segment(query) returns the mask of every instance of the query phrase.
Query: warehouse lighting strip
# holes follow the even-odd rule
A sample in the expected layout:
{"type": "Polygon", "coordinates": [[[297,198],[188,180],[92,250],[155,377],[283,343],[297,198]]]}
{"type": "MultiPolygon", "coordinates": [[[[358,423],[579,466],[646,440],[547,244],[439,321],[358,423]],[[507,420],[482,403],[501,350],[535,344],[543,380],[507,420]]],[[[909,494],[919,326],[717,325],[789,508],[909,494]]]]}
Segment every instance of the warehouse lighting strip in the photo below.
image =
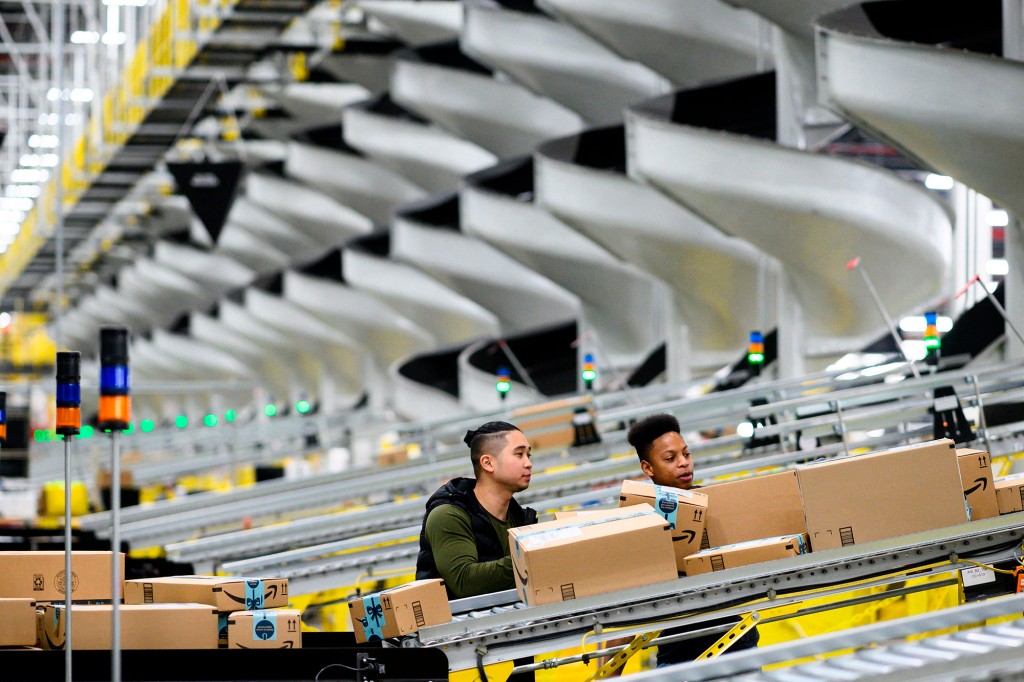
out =
{"type": "MultiPolygon", "coordinates": [[[[887,573],[913,573],[916,567],[947,560],[950,564],[934,570],[941,572],[970,566],[958,563],[958,557],[984,556],[989,561],[1012,558],[1024,535],[1024,512],[941,529],[834,550],[828,550],[649,586],[438,625],[422,629],[409,644],[441,648],[448,657],[451,671],[475,667],[480,647],[485,665],[538,654],[576,645],[582,635],[598,626],[613,627],[622,622],[656,622],[696,612],[767,598],[764,602],[672,622],[674,626],[692,623],[730,613],[746,613],[758,607],[769,608],[785,603],[779,592],[838,585],[887,573]]],[[[630,628],[637,633],[650,628],[643,625],[630,628]]]]}
{"type": "MultiPolygon", "coordinates": [[[[295,449],[268,446],[268,444],[290,439],[297,440],[314,434],[322,438],[320,448],[329,442],[336,443],[341,442],[345,429],[353,427],[360,416],[354,413],[343,413],[328,417],[320,414],[317,419],[290,417],[267,423],[226,425],[214,430],[163,430],[151,436],[154,424],[149,420],[140,421],[138,438],[125,438],[126,446],[143,455],[141,463],[132,467],[133,477],[137,483],[158,482],[170,477],[179,476],[209,468],[210,457],[224,457],[223,449],[228,448],[235,464],[252,463],[270,457],[300,456],[316,449],[303,446],[295,449]],[[182,453],[196,453],[190,456],[182,453]]],[[[61,465],[56,447],[44,452],[38,461],[33,461],[31,477],[34,482],[41,483],[56,478],[61,465]]],[[[102,448],[101,443],[90,448],[83,444],[82,453],[99,453],[102,448]]],[[[228,409],[224,420],[230,424],[238,416],[228,409]]]]}

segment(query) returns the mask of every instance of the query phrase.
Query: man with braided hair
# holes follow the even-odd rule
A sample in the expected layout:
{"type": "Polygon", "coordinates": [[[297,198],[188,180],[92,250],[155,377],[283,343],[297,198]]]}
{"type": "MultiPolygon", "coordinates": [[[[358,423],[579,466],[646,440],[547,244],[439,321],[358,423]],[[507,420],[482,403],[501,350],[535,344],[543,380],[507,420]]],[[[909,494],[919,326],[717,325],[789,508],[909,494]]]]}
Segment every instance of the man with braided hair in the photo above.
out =
{"type": "Polygon", "coordinates": [[[444,580],[450,598],[461,598],[514,588],[514,579],[508,544],[508,529],[536,523],[537,515],[534,510],[521,507],[512,496],[528,488],[532,473],[531,448],[524,434],[515,425],[495,420],[467,433],[463,441],[469,446],[475,478],[455,478],[444,485],[428,499],[421,532],[416,579],[440,578],[444,580]]]}

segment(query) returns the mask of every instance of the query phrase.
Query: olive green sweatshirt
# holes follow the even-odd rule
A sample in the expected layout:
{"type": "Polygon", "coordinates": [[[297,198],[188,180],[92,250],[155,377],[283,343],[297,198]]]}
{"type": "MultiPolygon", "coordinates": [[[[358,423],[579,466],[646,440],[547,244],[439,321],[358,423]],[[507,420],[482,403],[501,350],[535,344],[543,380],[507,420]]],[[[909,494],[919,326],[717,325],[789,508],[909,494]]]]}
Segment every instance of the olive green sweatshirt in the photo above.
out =
{"type": "Polygon", "coordinates": [[[431,511],[426,521],[426,535],[438,570],[452,594],[461,598],[515,588],[511,561],[509,557],[508,538],[509,523],[487,514],[506,556],[502,560],[479,562],[476,543],[469,514],[452,504],[444,504],[431,511]]]}

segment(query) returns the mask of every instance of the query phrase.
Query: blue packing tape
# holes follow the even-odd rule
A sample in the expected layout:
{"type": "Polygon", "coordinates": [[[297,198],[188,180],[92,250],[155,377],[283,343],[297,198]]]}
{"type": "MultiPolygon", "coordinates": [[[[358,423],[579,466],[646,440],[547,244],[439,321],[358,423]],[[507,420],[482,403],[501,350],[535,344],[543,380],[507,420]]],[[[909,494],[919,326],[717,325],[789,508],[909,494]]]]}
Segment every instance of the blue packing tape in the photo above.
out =
{"type": "Polygon", "coordinates": [[[383,628],[385,621],[379,596],[375,594],[363,598],[363,602],[365,614],[361,621],[367,641],[376,641],[383,640],[383,628]]]}
{"type": "Polygon", "coordinates": [[[655,491],[655,511],[664,518],[670,525],[673,531],[676,529],[679,504],[676,494],[665,490],[662,486],[654,485],[655,491]]]}
{"type": "Polygon", "coordinates": [[[245,600],[246,610],[252,611],[264,608],[265,592],[263,580],[247,580],[245,584],[245,600]]]}

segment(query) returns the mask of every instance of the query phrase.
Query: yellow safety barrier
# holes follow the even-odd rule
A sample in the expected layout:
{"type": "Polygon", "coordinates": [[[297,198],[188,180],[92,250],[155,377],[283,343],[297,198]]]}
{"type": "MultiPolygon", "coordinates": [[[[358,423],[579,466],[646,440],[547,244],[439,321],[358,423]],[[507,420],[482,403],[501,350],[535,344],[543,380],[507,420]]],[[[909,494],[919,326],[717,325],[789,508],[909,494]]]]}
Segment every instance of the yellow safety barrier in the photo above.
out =
{"type": "MultiPolygon", "coordinates": [[[[65,486],[63,481],[51,481],[44,483],[42,493],[41,516],[63,517],[65,513],[65,486]]],[[[84,483],[80,481],[73,481],[71,487],[71,516],[81,516],[87,514],[89,510],[88,491],[84,483]]]]}
{"type": "Polygon", "coordinates": [[[138,559],[161,559],[166,557],[166,552],[162,546],[153,546],[151,547],[132,549],[128,552],[130,557],[138,559]]]}

